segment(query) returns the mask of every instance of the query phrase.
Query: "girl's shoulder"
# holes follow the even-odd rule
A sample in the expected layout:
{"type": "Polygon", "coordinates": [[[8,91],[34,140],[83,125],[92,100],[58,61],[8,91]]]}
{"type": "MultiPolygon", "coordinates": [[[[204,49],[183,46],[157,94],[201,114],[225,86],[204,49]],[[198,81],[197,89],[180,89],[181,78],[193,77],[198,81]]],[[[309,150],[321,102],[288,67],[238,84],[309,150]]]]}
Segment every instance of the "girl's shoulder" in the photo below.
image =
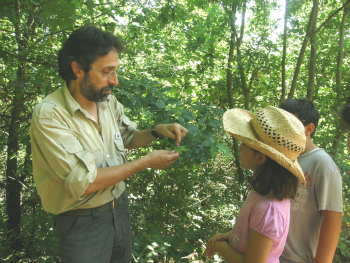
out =
{"type": "Polygon", "coordinates": [[[251,208],[249,216],[249,221],[250,228],[271,238],[281,235],[289,225],[290,215],[290,200],[286,199],[281,201],[271,198],[267,196],[263,196],[257,193],[252,195],[256,198],[256,202],[251,208]]]}
{"type": "Polygon", "coordinates": [[[269,210],[274,209],[283,213],[284,213],[290,209],[290,199],[285,199],[281,201],[277,200],[278,199],[273,198],[273,195],[262,195],[254,191],[252,191],[248,196],[247,201],[251,202],[251,203],[256,210],[269,210]]]}

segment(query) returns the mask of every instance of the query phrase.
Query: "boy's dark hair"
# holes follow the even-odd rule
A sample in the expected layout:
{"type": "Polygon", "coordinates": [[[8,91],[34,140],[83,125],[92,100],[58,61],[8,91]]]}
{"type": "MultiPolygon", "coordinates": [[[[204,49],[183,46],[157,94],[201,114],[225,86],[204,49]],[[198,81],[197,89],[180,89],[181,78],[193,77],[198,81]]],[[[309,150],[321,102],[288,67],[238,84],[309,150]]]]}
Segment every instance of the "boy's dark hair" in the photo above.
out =
{"type": "Polygon", "coordinates": [[[114,48],[119,55],[124,49],[121,39],[109,32],[105,31],[93,26],[86,26],[74,31],[69,37],[58,54],[59,75],[61,76],[68,86],[70,81],[76,79],[76,77],[72,70],[71,63],[75,60],[81,68],[87,74],[91,68],[91,64],[95,62],[98,58],[107,55],[114,48]]]}
{"type": "Polygon", "coordinates": [[[318,111],[314,104],[310,101],[306,99],[289,99],[282,102],[279,106],[280,108],[285,110],[293,114],[302,122],[304,126],[306,126],[311,123],[313,123],[315,127],[315,128],[314,132],[310,135],[311,139],[314,136],[318,123],[320,116],[318,111]]]}
{"type": "Polygon", "coordinates": [[[347,100],[347,101],[340,113],[341,120],[341,124],[348,130],[350,130],[350,96],[347,100]]]}
{"type": "Polygon", "coordinates": [[[290,199],[294,200],[295,199],[299,183],[298,179],[295,175],[272,159],[266,156],[266,160],[264,164],[255,172],[250,182],[253,189],[258,193],[265,196],[270,194],[272,192],[274,197],[278,200],[290,199]]]}

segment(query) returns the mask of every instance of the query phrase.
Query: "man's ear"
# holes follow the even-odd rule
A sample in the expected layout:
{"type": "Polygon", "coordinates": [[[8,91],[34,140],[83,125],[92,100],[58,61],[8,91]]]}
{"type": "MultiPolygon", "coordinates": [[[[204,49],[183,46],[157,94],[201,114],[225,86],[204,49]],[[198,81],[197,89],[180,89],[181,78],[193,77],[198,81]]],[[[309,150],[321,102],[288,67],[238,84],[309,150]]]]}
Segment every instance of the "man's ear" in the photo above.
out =
{"type": "Polygon", "coordinates": [[[79,79],[79,78],[83,78],[84,76],[84,72],[79,66],[77,62],[73,61],[71,65],[72,70],[76,77],[79,79]]]}
{"type": "Polygon", "coordinates": [[[315,125],[312,123],[311,123],[306,126],[305,127],[305,136],[309,136],[313,133],[315,129],[315,125]]]}

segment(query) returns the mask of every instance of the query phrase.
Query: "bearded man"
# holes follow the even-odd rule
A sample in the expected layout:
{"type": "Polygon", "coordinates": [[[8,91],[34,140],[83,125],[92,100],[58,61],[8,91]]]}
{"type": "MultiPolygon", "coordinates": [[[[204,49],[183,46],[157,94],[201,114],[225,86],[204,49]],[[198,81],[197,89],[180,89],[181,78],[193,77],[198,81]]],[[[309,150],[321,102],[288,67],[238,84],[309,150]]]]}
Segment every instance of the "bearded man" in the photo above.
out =
{"type": "Polygon", "coordinates": [[[33,176],[44,210],[56,215],[56,224],[59,240],[61,262],[92,262],[131,262],[131,226],[124,180],[138,172],[149,168],[164,169],[177,160],[179,156],[177,152],[161,150],[154,151],[135,161],[127,162],[125,149],[133,149],[145,146],[161,136],[176,140],[178,146],[189,131],[179,124],[159,124],[145,130],[136,130],[137,124],[124,115],[123,105],[110,93],[118,83],[119,54],[123,51],[122,41],[112,34],[92,26],[84,26],[71,34],[58,54],[59,73],[66,84],[46,97],[34,109],[30,132],[32,144],[33,176]]]}

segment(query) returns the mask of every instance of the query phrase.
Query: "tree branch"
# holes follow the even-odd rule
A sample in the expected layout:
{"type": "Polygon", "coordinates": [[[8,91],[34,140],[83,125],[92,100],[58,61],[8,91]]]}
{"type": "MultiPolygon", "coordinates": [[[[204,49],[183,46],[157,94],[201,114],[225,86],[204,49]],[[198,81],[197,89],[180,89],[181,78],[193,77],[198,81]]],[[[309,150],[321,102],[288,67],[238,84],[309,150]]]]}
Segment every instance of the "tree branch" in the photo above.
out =
{"type": "Polygon", "coordinates": [[[310,38],[311,38],[319,32],[333,17],[343,9],[349,4],[350,4],[350,0],[348,0],[344,5],[334,12],[331,16],[326,19],[316,31],[311,34],[310,38]]]}
{"type": "Polygon", "coordinates": [[[20,60],[20,61],[24,61],[32,63],[38,65],[50,66],[54,68],[58,67],[57,66],[57,65],[49,63],[50,62],[43,62],[39,60],[36,60],[38,61],[32,59],[23,57],[18,55],[13,54],[1,48],[0,47],[0,51],[1,51],[8,55],[16,58],[20,60]]]}

